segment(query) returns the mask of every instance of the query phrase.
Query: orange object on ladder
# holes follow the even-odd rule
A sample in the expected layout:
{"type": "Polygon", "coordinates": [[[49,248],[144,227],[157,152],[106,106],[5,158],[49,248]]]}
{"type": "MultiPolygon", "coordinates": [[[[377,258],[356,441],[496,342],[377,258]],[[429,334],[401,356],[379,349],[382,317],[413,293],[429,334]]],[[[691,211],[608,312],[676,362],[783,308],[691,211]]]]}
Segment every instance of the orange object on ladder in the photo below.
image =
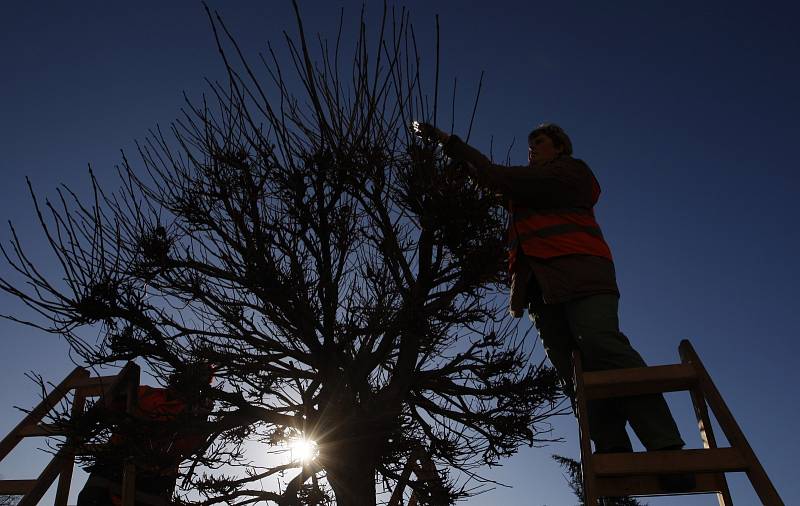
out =
{"type": "Polygon", "coordinates": [[[579,352],[573,354],[577,412],[580,434],[581,459],[586,505],[598,506],[601,497],[673,495],[688,494],[716,493],[719,506],[732,506],[732,501],[725,476],[725,472],[745,472],[762,503],[767,506],[783,506],[784,504],[691,344],[685,339],[679,345],[681,364],[589,372],[583,371],[579,352]],[[627,453],[592,454],[588,428],[587,405],[588,400],[666,392],[690,391],[704,449],[627,453]],[[678,473],[694,474],[696,484],[693,489],[676,493],[662,490],[657,476],[678,473]],[[709,406],[730,444],[729,448],[718,448],[709,417],[709,406]]]}
{"type": "MultiPolygon", "coordinates": [[[[100,397],[97,403],[110,399],[116,393],[126,389],[127,395],[127,409],[130,411],[136,398],[136,392],[139,382],[139,367],[130,361],[117,375],[92,378],[86,369],[77,367],[18,424],[0,443],[0,462],[26,437],[47,436],[66,436],[67,440],[58,452],[36,479],[22,480],[0,480],[0,494],[9,495],[23,495],[17,506],[32,506],[37,505],[58,475],[59,480],[54,506],[66,506],[73,472],[76,446],[82,442],[72,440],[60,427],[40,423],[44,417],[72,392],[71,416],[75,417],[84,412],[86,397],[100,397]]],[[[123,506],[133,506],[133,481],[135,477],[132,466],[126,466],[123,489],[123,506]]]]}

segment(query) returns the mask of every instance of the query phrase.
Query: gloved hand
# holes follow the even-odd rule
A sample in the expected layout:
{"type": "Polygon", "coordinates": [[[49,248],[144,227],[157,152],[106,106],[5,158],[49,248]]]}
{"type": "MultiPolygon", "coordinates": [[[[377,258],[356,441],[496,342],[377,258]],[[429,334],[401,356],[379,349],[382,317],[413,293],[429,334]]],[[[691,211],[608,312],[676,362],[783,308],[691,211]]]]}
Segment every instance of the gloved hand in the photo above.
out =
{"type": "Polygon", "coordinates": [[[411,125],[411,132],[427,141],[434,141],[440,144],[445,144],[450,137],[450,135],[442,131],[430,124],[414,121],[411,125]]]}

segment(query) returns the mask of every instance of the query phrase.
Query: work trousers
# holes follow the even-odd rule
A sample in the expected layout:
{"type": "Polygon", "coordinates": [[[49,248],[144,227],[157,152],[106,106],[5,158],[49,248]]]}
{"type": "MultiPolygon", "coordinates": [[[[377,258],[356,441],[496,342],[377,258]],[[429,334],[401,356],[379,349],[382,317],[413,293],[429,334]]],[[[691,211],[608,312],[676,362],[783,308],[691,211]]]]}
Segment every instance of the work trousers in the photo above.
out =
{"type": "MultiPolygon", "coordinates": [[[[80,493],[77,500],[77,506],[117,506],[122,504],[121,499],[122,492],[121,481],[117,475],[122,474],[118,472],[112,475],[117,479],[110,479],[97,472],[92,472],[80,493]]],[[[136,479],[135,500],[135,506],[168,506],[172,504],[169,499],[175,486],[175,476],[156,476],[145,473],[138,473],[136,479]]]]}
{"type": "MultiPolygon", "coordinates": [[[[626,336],[619,331],[618,312],[618,296],[614,294],[593,295],[559,304],[544,304],[537,290],[530,290],[529,313],[538,331],[549,359],[557,371],[564,385],[566,393],[574,398],[571,352],[577,347],[581,354],[584,371],[594,371],[647,366],[641,356],[634,350],[626,336]]],[[[588,401],[588,417],[590,436],[594,443],[596,452],[609,452],[632,451],[631,443],[625,428],[627,421],[647,450],[656,450],[684,445],[674,420],[662,394],[656,394],[588,401]]]]}

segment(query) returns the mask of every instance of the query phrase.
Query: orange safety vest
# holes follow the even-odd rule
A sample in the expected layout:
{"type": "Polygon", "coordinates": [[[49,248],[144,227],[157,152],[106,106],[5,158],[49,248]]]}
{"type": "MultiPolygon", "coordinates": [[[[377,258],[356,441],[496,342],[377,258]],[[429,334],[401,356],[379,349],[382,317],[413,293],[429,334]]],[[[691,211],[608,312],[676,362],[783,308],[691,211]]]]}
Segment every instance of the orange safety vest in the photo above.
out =
{"type": "Polygon", "coordinates": [[[187,409],[186,403],[170,393],[167,389],[143,386],[138,387],[138,406],[141,411],[147,415],[150,420],[159,421],[170,421],[174,419],[187,409]]]}
{"type": "MultiPolygon", "coordinates": [[[[598,223],[591,208],[567,208],[533,209],[512,203],[510,207],[510,221],[508,231],[509,272],[513,273],[520,249],[526,255],[543,259],[575,254],[592,255],[612,259],[610,249],[604,239],[598,223]]],[[[600,193],[599,185],[595,179],[593,187],[595,203],[600,193]]]]}
{"type": "MultiPolygon", "coordinates": [[[[187,410],[186,402],[178,398],[167,389],[144,386],[139,386],[137,392],[138,409],[146,416],[145,422],[168,422],[173,421],[187,410]]],[[[176,461],[175,468],[164,469],[160,470],[163,475],[175,472],[178,464],[184,457],[203,443],[205,439],[203,434],[185,431],[171,432],[159,431],[154,425],[154,430],[147,441],[141,442],[154,449],[159,448],[165,452],[165,456],[172,455],[176,461]]],[[[122,444],[126,438],[119,434],[112,434],[111,444],[122,444]]]]}

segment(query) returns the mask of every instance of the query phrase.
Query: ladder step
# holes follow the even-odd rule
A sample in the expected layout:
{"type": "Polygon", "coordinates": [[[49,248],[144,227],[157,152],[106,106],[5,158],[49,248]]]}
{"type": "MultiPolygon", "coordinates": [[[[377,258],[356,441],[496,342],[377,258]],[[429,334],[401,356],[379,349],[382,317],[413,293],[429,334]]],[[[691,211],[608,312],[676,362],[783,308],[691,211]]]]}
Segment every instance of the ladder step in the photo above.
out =
{"type": "Polygon", "coordinates": [[[734,448],[716,448],[714,449],[701,449],[610,454],[597,454],[592,456],[592,465],[598,477],[603,476],[651,475],[677,473],[711,473],[746,471],[748,466],[740,451],[734,448]]]}
{"type": "MultiPolygon", "coordinates": [[[[677,495],[673,492],[669,492],[662,489],[657,476],[650,475],[642,476],[616,476],[598,477],[596,481],[597,494],[601,497],[648,496],[669,495],[677,495]]],[[[724,488],[723,474],[715,473],[694,473],[697,486],[680,494],[698,494],[718,492],[724,488]]]]}
{"type": "Polygon", "coordinates": [[[81,390],[82,393],[87,396],[98,396],[103,395],[112,385],[119,375],[114,375],[112,376],[104,376],[83,378],[79,378],[71,382],[71,387],[81,390]]]}
{"type": "Polygon", "coordinates": [[[35,425],[30,425],[19,430],[18,434],[23,437],[50,436],[66,435],[66,431],[63,428],[53,424],[39,424],[35,425]]]}
{"type": "Polygon", "coordinates": [[[588,372],[584,372],[584,385],[586,398],[590,400],[597,399],[686,390],[692,388],[698,380],[695,370],[692,365],[676,364],[674,365],[667,365],[588,372]]]}
{"type": "Polygon", "coordinates": [[[0,480],[0,495],[24,495],[29,493],[37,484],[37,480],[33,479],[31,480],[0,480]]]}

